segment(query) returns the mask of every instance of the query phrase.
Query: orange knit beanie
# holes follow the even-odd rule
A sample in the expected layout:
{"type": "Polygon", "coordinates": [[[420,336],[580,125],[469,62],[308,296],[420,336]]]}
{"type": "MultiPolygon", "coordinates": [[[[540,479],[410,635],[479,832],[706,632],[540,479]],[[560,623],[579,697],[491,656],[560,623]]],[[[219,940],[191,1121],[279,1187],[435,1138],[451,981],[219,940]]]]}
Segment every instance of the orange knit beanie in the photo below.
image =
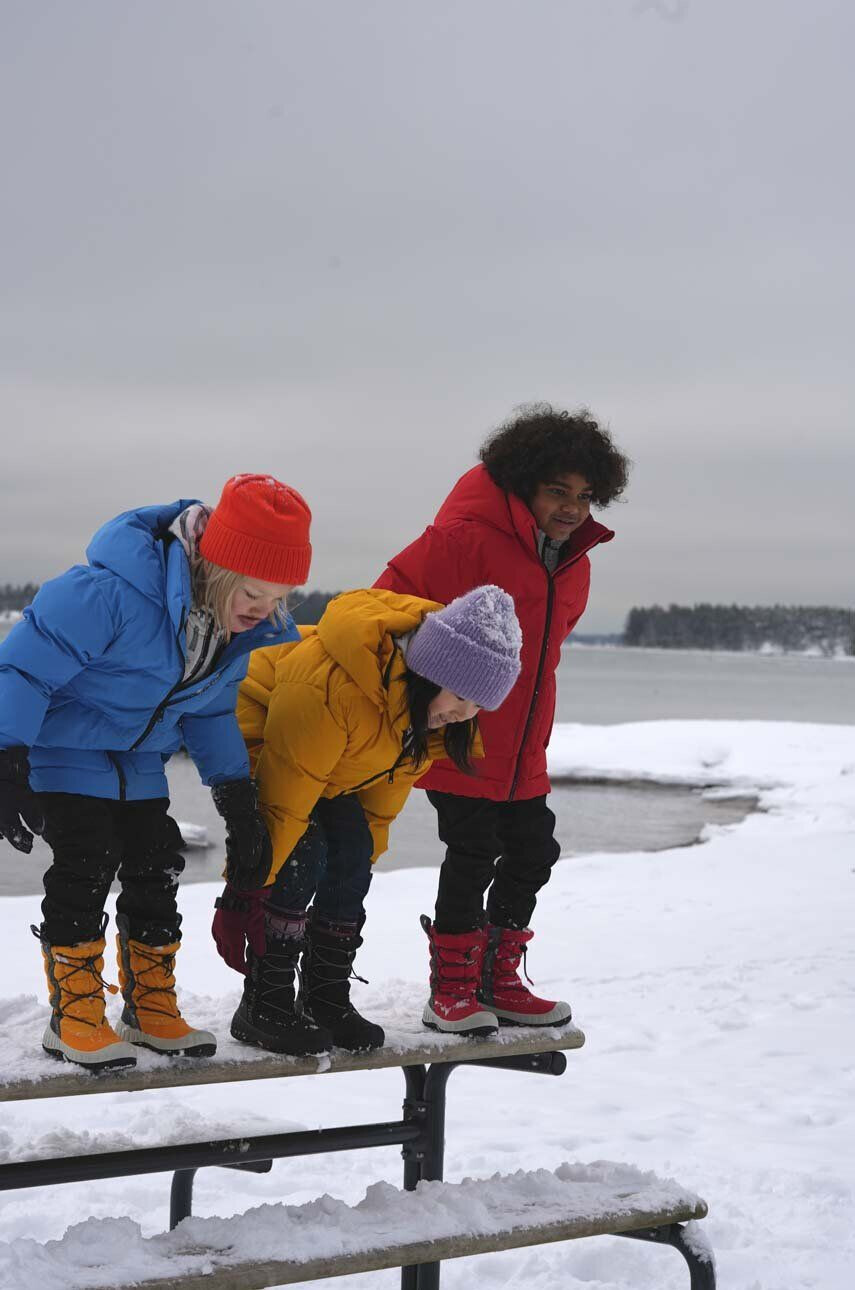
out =
{"type": "Polygon", "coordinates": [[[240,474],[227,480],[218,504],[211,513],[199,544],[200,554],[211,563],[244,575],[265,581],[296,586],[302,585],[307,579],[311,561],[309,534],[311,512],[306,502],[296,490],[268,475],[240,474]]]}

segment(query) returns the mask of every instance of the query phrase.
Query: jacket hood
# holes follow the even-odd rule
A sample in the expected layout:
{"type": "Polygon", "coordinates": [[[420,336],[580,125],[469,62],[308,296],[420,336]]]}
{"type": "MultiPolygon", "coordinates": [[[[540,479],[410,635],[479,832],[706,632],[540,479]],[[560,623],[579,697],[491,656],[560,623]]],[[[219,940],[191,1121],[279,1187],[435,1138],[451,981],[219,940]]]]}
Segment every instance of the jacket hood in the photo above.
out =
{"type": "Polygon", "coordinates": [[[326,652],[351,678],[367,697],[379,707],[387,706],[388,692],[385,673],[395,650],[394,638],[418,628],[427,614],[443,607],[438,603],[420,598],[379,589],[361,589],[341,594],[330,602],[317,627],[317,634],[326,652]]]}
{"type": "MultiPolygon", "coordinates": [[[[441,527],[457,521],[474,520],[515,536],[531,554],[537,558],[537,526],[534,516],[522,499],[513,494],[504,492],[492,479],[484,465],[479,464],[468,471],[459,479],[437,513],[434,523],[441,527]]],[[[613,539],[615,533],[589,516],[570,537],[561,564],[576,558],[596,545],[613,539]]]]}
{"type": "Polygon", "coordinates": [[[160,541],[180,512],[194,503],[194,499],[182,499],[172,503],[142,508],[124,513],[109,521],[97,530],[85,552],[91,566],[107,569],[122,578],[142,594],[159,604],[163,604],[166,594],[166,561],[164,544],[160,541]]]}

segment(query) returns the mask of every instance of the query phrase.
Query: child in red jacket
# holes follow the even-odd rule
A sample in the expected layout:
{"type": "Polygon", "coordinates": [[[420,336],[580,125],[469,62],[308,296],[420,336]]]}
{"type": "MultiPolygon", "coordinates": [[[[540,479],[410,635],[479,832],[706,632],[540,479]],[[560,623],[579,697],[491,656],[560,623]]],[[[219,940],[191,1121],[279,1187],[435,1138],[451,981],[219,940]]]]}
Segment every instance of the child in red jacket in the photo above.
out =
{"type": "Polygon", "coordinates": [[[439,835],[447,850],[440,874],[434,922],[425,926],[431,943],[431,996],[422,1019],[429,1027],[459,1033],[480,1032],[493,1023],[560,1026],[571,1021],[568,1003],[537,998],[520,980],[517,969],[533,934],[528,926],[540,891],[561,851],[554,835],[555,818],[547,804],[546,751],[554,719],[557,669],[562,644],[586,609],[590,575],[589,550],[615,535],[590,515],[591,506],[604,507],[617,498],[627,484],[628,460],[586,410],[573,414],[541,404],[526,408],[487,439],[480,452],[481,463],[458,480],[430,527],[391,561],[375,586],[447,603],[480,584],[496,583],[512,596],[523,633],[522,674],[501,709],[478,717],[487,755],[473,776],[464,776],[448,761],[438,761],[420,782],[437,812],[439,835]]]}

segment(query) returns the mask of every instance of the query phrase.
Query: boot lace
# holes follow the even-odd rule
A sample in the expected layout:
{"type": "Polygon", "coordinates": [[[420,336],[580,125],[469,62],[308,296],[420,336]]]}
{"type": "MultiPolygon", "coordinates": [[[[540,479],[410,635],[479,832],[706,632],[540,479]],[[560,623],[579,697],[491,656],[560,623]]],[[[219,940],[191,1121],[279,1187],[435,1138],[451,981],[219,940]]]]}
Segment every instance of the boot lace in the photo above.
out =
{"type": "Polygon", "coordinates": [[[496,948],[494,973],[496,987],[504,991],[513,990],[529,993],[518,976],[520,964],[526,980],[530,985],[534,983],[527,970],[527,944],[504,939],[496,948]]]}
{"type": "Polygon", "coordinates": [[[367,985],[367,979],[359,975],[353,967],[353,954],[348,950],[322,945],[314,941],[311,945],[309,961],[309,970],[305,977],[307,994],[313,1002],[320,1002],[325,1006],[337,1009],[343,1013],[354,1011],[349,995],[349,982],[354,980],[367,985]],[[341,991],[336,998],[337,988],[341,991]]]}
{"type": "Polygon", "coordinates": [[[56,954],[56,961],[66,966],[73,965],[71,970],[60,980],[56,980],[58,994],[54,1009],[61,1019],[68,1019],[96,1028],[103,1024],[105,1012],[103,993],[104,989],[112,994],[118,994],[118,986],[105,981],[97,966],[99,954],[73,959],[68,956],[56,954]],[[72,1006],[84,1004],[83,1014],[90,1010],[85,1005],[90,1004],[95,1019],[86,1015],[79,1015],[71,1011],[72,1006]],[[77,977],[83,978],[71,987],[70,982],[77,977]]]}
{"type": "Polygon", "coordinates": [[[289,1017],[302,1014],[302,1006],[296,996],[295,981],[297,987],[302,985],[302,977],[297,962],[297,951],[278,952],[268,947],[263,959],[259,961],[259,972],[256,984],[258,1003],[262,1010],[276,1012],[289,1017]]]}
{"type": "Polygon", "coordinates": [[[143,960],[145,966],[134,971],[134,980],[136,988],[135,1006],[139,1010],[146,1011],[170,1018],[180,1017],[175,990],[175,953],[166,953],[146,946],[138,942],[134,945],[134,956],[143,960]]]}
{"type": "Polygon", "coordinates": [[[479,976],[480,953],[468,947],[465,951],[442,946],[433,941],[431,945],[431,988],[444,994],[459,998],[465,998],[472,993],[479,976]]]}

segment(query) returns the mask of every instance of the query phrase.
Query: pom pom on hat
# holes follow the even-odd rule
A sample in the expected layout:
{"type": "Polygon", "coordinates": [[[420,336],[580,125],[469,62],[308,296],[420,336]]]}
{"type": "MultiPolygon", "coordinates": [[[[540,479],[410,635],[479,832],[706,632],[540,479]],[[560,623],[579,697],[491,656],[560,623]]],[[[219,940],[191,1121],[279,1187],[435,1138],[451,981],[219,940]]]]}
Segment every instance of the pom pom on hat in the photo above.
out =
{"type": "Polygon", "coordinates": [[[268,475],[240,474],[226,481],[219,503],[212,512],[199,544],[199,551],[203,558],[223,568],[264,581],[295,586],[304,584],[309,574],[312,550],[309,540],[311,511],[298,491],[268,475]]]}
{"type": "Polygon", "coordinates": [[[489,710],[497,709],[507,696],[519,675],[522,634],[511,597],[497,585],[483,585],[456,599],[443,609],[428,614],[409,642],[406,663],[413,671],[461,697],[489,710]]]}

